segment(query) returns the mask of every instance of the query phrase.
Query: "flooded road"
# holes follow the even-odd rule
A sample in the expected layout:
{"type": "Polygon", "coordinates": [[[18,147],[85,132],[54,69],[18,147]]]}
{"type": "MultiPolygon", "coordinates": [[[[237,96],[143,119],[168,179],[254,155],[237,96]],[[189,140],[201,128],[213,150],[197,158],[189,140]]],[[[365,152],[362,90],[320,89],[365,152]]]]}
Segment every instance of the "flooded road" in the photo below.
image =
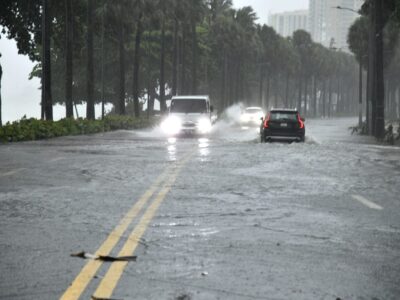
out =
{"type": "Polygon", "coordinates": [[[90,136],[61,138],[47,141],[0,145],[0,263],[2,267],[0,286],[0,299],[165,299],[398,299],[400,295],[400,148],[375,145],[369,137],[351,136],[347,128],[356,123],[356,119],[307,120],[306,142],[260,144],[256,128],[240,128],[228,123],[218,123],[208,138],[166,138],[157,129],[150,131],[122,131],[90,136]],[[137,261],[107,261],[99,259],[99,255],[117,258],[135,255],[137,261]],[[91,255],[82,255],[85,259],[70,256],[83,251],[91,255]]]}

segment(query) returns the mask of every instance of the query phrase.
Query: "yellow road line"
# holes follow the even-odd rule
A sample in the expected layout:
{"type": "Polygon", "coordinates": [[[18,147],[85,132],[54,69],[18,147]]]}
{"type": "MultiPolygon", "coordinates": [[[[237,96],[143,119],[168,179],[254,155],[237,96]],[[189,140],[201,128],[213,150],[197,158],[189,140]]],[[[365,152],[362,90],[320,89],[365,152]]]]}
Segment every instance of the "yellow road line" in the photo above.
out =
{"type": "MultiPolygon", "coordinates": [[[[183,165],[187,162],[191,155],[191,154],[185,158],[171,177],[164,185],[153,202],[148,208],[137,225],[133,230],[127,241],[119,253],[118,256],[129,256],[133,254],[141,238],[162,202],[170,190],[172,185],[176,180],[183,165]]],[[[100,283],[94,295],[98,298],[110,298],[117,284],[120,279],[127,264],[127,262],[113,262],[100,283]]]]}
{"type": "MultiPolygon", "coordinates": [[[[171,168],[169,168],[161,174],[153,184],[141,197],[124,217],[111,233],[96,252],[96,255],[107,255],[110,253],[134,219],[139,213],[143,207],[152,196],[160,184],[167,176],[170,172],[171,168]]],[[[97,260],[91,260],[86,264],[65,292],[61,297],[60,300],[77,300],[79,298],[102,264],[102,262],[97,260]]]]}

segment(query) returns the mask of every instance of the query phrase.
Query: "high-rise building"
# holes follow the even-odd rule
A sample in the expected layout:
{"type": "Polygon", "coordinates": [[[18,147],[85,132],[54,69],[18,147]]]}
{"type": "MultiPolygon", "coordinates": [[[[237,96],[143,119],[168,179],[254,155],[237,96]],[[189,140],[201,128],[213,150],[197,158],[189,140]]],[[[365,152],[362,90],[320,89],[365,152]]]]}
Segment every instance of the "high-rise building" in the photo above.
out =
{"type": "Polygon", "coordinates": [[[364,1],[362,0],[310,0],[309,5],[309,22],[308,29],[312,36],[314,41],[318,42],[328,47],[331,45],[336,48],[344,51],[348,51],[348,46],[347,41],[348,31],[350,27],[359,15],[357,13],[364,1]],[[338,9],[339,6],[343,9],[338,9]]]}
{"type": "Polygon", "coordinates": [[[302,29],[303,30],[307,30],[308,22],[308,10],[297,10],[299,11],[286,12],[274,14],[269,15],[269,19],[268,20],[269,26],[273,27],[277,33],[285,37],[291,36],[294,31],[302,29]]]}

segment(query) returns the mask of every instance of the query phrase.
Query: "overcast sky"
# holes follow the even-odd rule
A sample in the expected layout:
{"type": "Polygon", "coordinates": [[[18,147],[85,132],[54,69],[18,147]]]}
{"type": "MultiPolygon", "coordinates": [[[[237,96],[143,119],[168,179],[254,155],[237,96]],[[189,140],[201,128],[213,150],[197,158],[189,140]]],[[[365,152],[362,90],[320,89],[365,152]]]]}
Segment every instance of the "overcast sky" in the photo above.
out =
{"type": "MultiPolygon", "coordinates": [[[[26,115],[30,117],[40,118],[40,91],[39,89],[40,83],[38,79],[28,80],[29,74],[32,70],[33,66],[32,62],[26,57],[19,55],[14,42],[3,38],[0,39],[0,51],[2,54],[0,61],[3,69],[2,90],[2,116],[3,122],[12,121],[19,119],[26,115]]],[[[258,23],[267,23],[269,13],[273,13],[308,8],[308,0],[233,0],[234,8],[240,8],[244,6],[252,6],[259,18],[258,23]]],[[[65,108],[58,106],[54,110],[54,117],[59,118],[63,117],[65,113],[65,108]]],[[[84,116],[84,110],[82,107],[80,114],[84,116]]]]}

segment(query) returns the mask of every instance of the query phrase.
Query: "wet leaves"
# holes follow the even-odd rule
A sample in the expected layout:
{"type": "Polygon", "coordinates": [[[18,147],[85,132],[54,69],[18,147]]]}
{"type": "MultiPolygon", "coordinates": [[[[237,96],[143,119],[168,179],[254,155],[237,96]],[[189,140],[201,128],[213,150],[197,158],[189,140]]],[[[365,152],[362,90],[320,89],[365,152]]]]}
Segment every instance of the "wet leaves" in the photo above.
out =
{"type": "Polygon", "coordinates": [[[137,256],[116,256],[118,257],[111,256],[105,255],[107,256],[100,255],[96,255],[82,251],[80,252],[71,254],[71,257],[75,257],[84,259],[88,259],[97,260],[105,262],[112,262],[123,261],[127,262],[131,261],[135,261],[137,260],[137,256]]]}

